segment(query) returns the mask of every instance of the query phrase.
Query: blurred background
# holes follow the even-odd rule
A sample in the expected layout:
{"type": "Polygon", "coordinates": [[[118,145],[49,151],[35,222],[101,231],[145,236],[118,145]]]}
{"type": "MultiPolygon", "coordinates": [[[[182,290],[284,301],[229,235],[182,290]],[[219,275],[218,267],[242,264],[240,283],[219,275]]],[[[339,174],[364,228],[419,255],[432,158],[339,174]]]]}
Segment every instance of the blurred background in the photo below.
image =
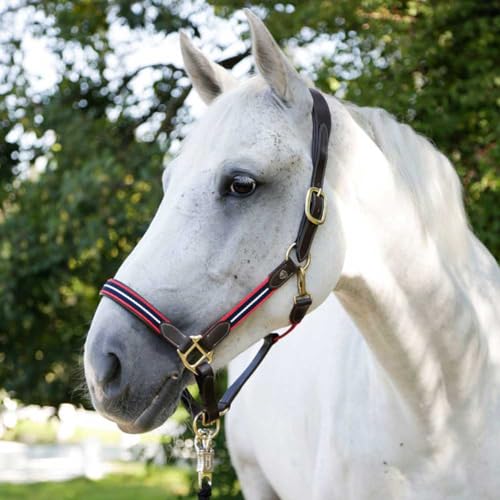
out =
{"type": "MultiPolygon", "coordinates": [[[[98,300],[99,286],[112,275],[145,230],[161,198],[161,173],[192,121],[204,111],[200,100],[192,93],[181,62],[177,31],[184,29],[206,53],[241,77],[251,71],[249,31],[241,8],[247,6],[261,16],[299,70],[323,90],[362,105],[383,107],[431,139],[452,161],[463,182],[465,202],[473,229],[497,259],[500,255],[499,176],[500,77],[497,58],[500,51],[500,8],[496,2],[463,0],[328,0],[247,2],[236,0],[1,0],[0,13],[0,499],[11,498],[183,498],[190,493],[194,479],[192,462],[193,446],[185,415],[181,410],[163,428],[142,436],[127,436],[91,411],[82,382],[81,357],[85,334],[98,300]]],[[[215,498],[242,498],[221,438],[215,498]]]]}

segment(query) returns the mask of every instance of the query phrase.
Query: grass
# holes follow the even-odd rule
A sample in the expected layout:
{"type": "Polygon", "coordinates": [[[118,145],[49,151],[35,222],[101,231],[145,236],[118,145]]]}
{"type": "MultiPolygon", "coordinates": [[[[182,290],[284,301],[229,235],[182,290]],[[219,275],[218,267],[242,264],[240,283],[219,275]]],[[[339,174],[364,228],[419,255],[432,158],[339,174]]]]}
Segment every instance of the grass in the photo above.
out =
{"type": "Polygon", "coordinates": [[[190,492],[190,485],[187,471],[177,467],[153,468],[147,468],[140,464],[125,464],[120,466],[120,473],[110,474],[101,480],[95,481],[83,478],[62,482],[48,482],[16,485],[12,484],[0,484],[0,499],[5,500],[24,499],[37,500],[74,500],[78,499],[93,500],[176,500],[187,496],[190,492]]]}

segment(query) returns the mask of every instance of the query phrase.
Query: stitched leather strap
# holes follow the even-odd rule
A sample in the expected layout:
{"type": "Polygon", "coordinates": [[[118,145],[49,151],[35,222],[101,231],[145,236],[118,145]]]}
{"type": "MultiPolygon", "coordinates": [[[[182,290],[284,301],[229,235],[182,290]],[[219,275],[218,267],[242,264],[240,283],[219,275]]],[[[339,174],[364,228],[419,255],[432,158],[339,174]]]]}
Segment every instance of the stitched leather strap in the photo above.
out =
{"type": "Polygon", "coordinates": [[[305,316],[309,308],[312,304],[312,300],[311,295],[307,294],[305,295],[300,295],[295,297],[294,301],[294,305],[290,313],[289,318],[290,322],[292,325],[300,323],[305,316]]]}
{"type": "Polygon", "coordinates": [[[187,388],[182,393],[181,401],[189,413],[193,417],[203,410],[205,413],[205,423],[209,423],[215,420],[228,411],[234,399],[265,358],[274,344],[281,337],[275,333],[271,333],[265,337],[261,346],[257,353],[246,368],[235,381],[231,384],[217,403],[215,388],[215,380],[212,367],[207,363],[203,363],[198,369],[200,375],[196,378],[199,388],[202,405],[198,405],[187,388]]]}
{"type": "Polygon", "coordinates": [[[212,367],[209,363],[205,362],[197,367],[197,372],[196,381],[199,388],[200,396],[205,417],[205,423],[208,423],[218,419],[220,415],[218,407],[217,398],[215,387],[215,374],[212,367]]]}
{"type": "Polygon", "coordinates": [[[266,336],[258,352],[247,367],[233,383],[228,388],[218,403],[219,411],[221,413],[228,411],[233,401],[244,385],[259,366],[267,355],[274,344],[275,339],[279,337],[279,335],[275,333],[271,333],[266,336]]]}
{"type": "MultiPolygon", "coordinates": [[[[320,92],[314,89],[310,89],[313,99],[313,130],[311,152],[311,156],[313,163],[313,169],[310,187],[320,189],[323,187],[328,155],[328,146],[331,127],[331,120],[330,113],[327,102],[320,92]]],[[[296,240],[296,254],[299,262],[302,262],[309,254],[313,239],[317,228],[317,224],[312,223],[304,212],[299,228],[298,234],[296,240]]],[[[311,215],[318,219],[322,216],[324,210],[326,210],[325,201],[323,197],[312,195],[311,198],[310,209],[311,215]]]]}

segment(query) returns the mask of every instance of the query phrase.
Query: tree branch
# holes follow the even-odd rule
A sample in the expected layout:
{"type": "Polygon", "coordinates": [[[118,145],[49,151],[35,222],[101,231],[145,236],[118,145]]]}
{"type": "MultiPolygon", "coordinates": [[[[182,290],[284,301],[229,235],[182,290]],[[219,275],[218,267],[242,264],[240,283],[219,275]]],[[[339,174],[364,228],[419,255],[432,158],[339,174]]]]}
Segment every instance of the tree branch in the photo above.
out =
{"type": "MultiPolygon", "coordinates": [[[[162,121],[159,131],[169,134],[174,128],[174,119],[178,111],[183,105],[192,87],[190,85],[182,88],[180,95],[176,97],[171,97],[166,105],[165,113],[165,117],[162,121]]],[[[156,64],[141,66],[128,75],[123,81],[118,92],[122,91],[130,81],[142,71],[149,68],[158,69],[167,67],[174,71],[181,71],[185,74],[183,69],[170,64],[158,63],[156,64]]],[[[247,49],[246,51],[231,57],[218,61],[219,64],[227,69],[231,69],[233,67],[250,54],[250,49],[247,49]]],[[[156,105],[151,107],[148,113],[134,124],[135,129],[149,120],[153,115],[159,111],[163,103],[160,102],[156,105]]]]}
{"type": "Polygon", "coordinates": [[[248,56],[249,56],[251,52],[250,48],[249,48],[244,52],[236,55],[225,59],[223,60],[218,61],[218,64],[222,66],[227,69],[231,69],[242,60],[248,56]]]}
{"type": "Polygon", "coordinates": [[[165,118],[162,123],[160,130],[168,134],[174,129],[173,121],[178,111],[183,105],[185,100],[189,94],[191,87],[190,85],[184,88],[183,87],[181,94],[176,98],[170,99],[167,105],[165,113],[165,118]]]}
{"type": "MultiPolygon", "coordinates": [[[[179,71],[183,72],[185,75],[185,70],[172,64],[166,63],[156,63],[138,67],[132,72],[123,78],[123,80],[117,92],[117,93],[121,93],[130,82],[134,78],[142,71],[148,69],[160,69],[167,68],[171,70],[172,72],[179,71]]],[[[227,69],[231,69],[242,60],[248,56],[251,52],[249,48],[247,50],[241,53],[216,62],[220,65],[227,69]]]]}

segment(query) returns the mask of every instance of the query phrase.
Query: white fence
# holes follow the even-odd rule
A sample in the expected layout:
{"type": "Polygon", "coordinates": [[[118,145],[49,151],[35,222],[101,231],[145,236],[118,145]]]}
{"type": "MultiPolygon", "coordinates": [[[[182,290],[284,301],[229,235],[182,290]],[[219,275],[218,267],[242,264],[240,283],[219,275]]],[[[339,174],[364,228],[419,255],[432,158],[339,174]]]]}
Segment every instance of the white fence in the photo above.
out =
{"type": "MultiPolygon", "coordinates": [[[[122,433],[112,422],[101,417],[95,412],[80,409],[68,404],[62,405],[56,415],[56,408],[33,406],[19,407],[16,402],[6,398],[3,402],[3,408],[0,414],[0,482],[23,482],[60,481],[82,476],[97,480],[112,469],[112,462],[127,461],[134,459],[133,449],[140,444],[144,437],[122,433]],[[29,421],[41,424],[53,422],[56,428],[55,444],[30,444],[1,440],[2,436],[22,421],[29,421]],[[113,437],[113,444],[105,444],[98,437],[104,433],[113,437]],[[75,443],[75,435],[85,436],[75,443]]],[[[161,435],[179,435],[182,431],[182,427],[172,422],[168,422],[151,433],[159,439],[161,435]]],[[[156,442],[149,436],[149,442],[156,442]]]]}

